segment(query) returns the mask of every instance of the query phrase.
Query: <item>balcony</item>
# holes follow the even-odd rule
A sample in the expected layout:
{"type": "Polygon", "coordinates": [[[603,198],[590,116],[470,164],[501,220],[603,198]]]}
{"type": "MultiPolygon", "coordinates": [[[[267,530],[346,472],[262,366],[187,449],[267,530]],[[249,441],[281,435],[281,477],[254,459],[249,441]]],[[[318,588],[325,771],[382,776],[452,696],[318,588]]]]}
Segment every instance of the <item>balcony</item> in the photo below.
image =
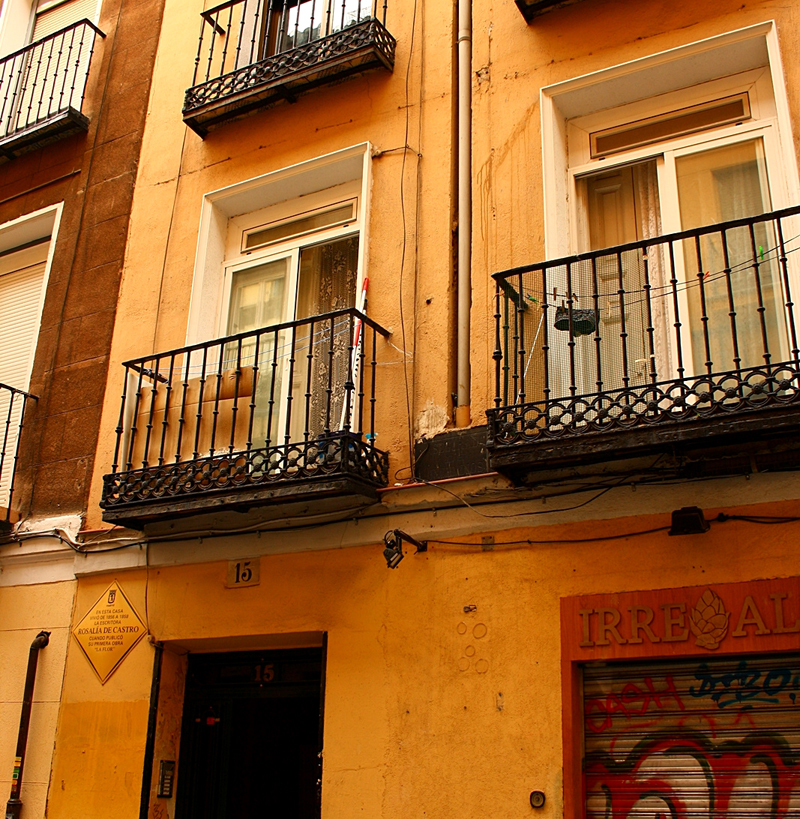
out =
{"type": "Polygon", "coordinates": [[[55,141],[87,130],[89,121],[82,111],[87,79],[97,36],[106,36],[88,20],[82,20],[18,51],[0,60],[0,157],[7,160],[29,151],[43,147],[55,141]]]}
{"type": "Polygon", "coordinates": [[[525,19],[528,23],[532,22],[535,18],[552,10],[576,3],[580,0],[515,0],[517,7],[525,19]]]}
{"type": "Polygon", "coordinates": [[[26,405],[29,400],[37,400],[37,397],[0,382],[0,532],[6,530],[19,519],[13,505],[15,478],[18,456],[20,434],[23,426],[26,405]]]}
{"type": "Polygon", "coordinates": [[[653,453],[706,458],[728,446],[727,458],[753,462],[747,445],[761,441],[758,457],[768,469],[800,462],[800,448],[794,444],[800,419],[800,357],[795,300],[800,289],[800,270],[795,255],[800,246],[800,206],[780,211],[496,273],[495,407],[488,411],[488,445],[491,467],[518,479],[533,471],[653,453]]]}
{"type": "Polygon", "coordinates": [[[102,503],[105,521],[141,528],[142,524],[176,516],[302,501],[306,510],[315,504],[326,511],[359,508],[373,503],[388,479],[388,455],[374,447],[378,336],[388,336],[388,332],[355,309],[346,309],[125,362],[126,373],[111,474],[105,476],[102,503]]]}
{"type": "Polygon", "coordinates": [[[183,112],[184,122],[203,138],[217,125],[282,101],[294,101],[299,93],[375,68],[393,69],[395,41],[386,29],[386,3],[379,7],[379,0],[230,0],[203,13],[192,87],[186,91],[183,112]]]}

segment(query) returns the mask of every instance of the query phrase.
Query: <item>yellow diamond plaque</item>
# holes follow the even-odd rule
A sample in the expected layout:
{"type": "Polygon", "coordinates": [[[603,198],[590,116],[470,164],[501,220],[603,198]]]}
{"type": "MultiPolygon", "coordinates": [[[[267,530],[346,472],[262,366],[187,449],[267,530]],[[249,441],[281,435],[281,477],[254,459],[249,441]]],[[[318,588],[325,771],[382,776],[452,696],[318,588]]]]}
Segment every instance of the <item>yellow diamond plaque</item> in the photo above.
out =
{"type": "Polygon", "coordinates": [[[106,682],[127,655],[144,636],[147,629],[115,580],[108,588],[72,631],[74,636],[99,678],[102,684],[106,682]]]}

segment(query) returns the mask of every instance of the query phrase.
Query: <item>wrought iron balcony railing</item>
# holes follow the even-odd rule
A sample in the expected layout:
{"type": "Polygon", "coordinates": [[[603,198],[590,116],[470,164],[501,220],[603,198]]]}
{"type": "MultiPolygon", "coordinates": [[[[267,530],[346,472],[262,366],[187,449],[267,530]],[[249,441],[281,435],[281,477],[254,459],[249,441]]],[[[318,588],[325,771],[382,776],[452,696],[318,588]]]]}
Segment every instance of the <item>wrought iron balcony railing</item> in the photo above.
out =
{"type": "Polygon", "coordinates": [[[797,423],[800,411],[800,367],[796,298],[800,288],[800,271],[795,254],[800,248],[800,206],[784,210],[496,273],[496,406],[488,411],[489,445],[495,469],[591,453],[618,451],[668,439],[674,441],[740,432],[756,418],[759,429],[797,423]]]}
{"type": "Polygon", "coordinates": [[[389,333],[355,309],[345,309],[125,362],[126,374],[111,474],[105,476],[102,504],[106,521],[141,522],[169,515],[235,506],[253,506],[270,500],[350,493],[374,497],[374,488],[387,484],[388,455],[374,447],[377,364],[377,337],[389,333]]]}
{"type": "Polygon", "coordinates": [[[292,100],[300,93],[316,86],[376,67],[393,68],[395,41],[386,29],[386,0],[302,0],[290,3],[285,0],[230,0],[202,13],[201,30],[192,86],[186,91],[183,112],[185,122],[201,136],[220,123],[281,100],[292,100]]]}
{"type": "Polygon", "coordinates": [[[86,130],[89,122],[82,109],[88,75],[97,36],[106,36],[88,20],[82,20],[26,47],[0,60],[0,153],[7,158],[44,145],[56,139],[86,130]]]}
{"type": "Polygon", "coordinates": [[[12,521],[12,505],[21,431],[23,426],[26,404],[30,400],[37,400],[38,397],[0,382],[0,523],[7,524],[12,521]]]}

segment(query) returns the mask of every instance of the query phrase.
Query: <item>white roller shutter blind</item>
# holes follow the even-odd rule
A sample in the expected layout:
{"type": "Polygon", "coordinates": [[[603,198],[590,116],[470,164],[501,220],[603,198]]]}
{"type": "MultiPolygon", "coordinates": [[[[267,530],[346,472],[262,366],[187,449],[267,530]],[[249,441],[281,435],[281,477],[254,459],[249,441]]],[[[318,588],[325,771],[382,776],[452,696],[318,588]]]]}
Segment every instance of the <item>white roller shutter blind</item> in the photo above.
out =
{"type": "Polygon", "coordinates": [[[93,21],[97,4],[96,0],[69,0],[55,5],[48,3],[40,3],[37,11],[32,38],[32,42],[38,41],[85,18],[93,21]]]}
{"type": "MultiPolygon", "coordinates": [[[[46,265],[44,260],[10,272],[0,273],[0,383],[27,391],[40,323],[42,290],[46,265]]],[[[5,454],[0,472],[0,507],[5,507],[7,503],[21,414],[21,403],[18,398],[12,406],[8,391],[0,390],[0,446],[5,454]]],[[[13,256],[40,256],[47,251],[47,244],[40,246],[13,256]]]]}

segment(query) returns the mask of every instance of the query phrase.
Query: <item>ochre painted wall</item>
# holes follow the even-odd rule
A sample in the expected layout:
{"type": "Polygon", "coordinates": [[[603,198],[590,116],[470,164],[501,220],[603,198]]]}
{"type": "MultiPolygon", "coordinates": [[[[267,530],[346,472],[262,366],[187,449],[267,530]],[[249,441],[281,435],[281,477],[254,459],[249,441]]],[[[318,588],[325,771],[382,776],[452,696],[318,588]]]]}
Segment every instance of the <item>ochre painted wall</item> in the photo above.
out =
{"type": "MultiPolygon", "coordinates": [[[[615,536],[669,525],[669,515],[643,516],[572,525],[519,528],[496,534],[493,550],[482,549],[480,532],[460,545],[431,542],[427,554],[409,554],[396,570],[387,570],[379,546],[262,557],[260,585],[241,589],[225,589],[225,562],[154,568],[114,576],[144,618],[145,607],[154,638],[165,643],[156,761],[177,756],[186,643],[233,649],[274,645],[279,635],[328,632],[322,819],[344,819],[355,816],[530,817],[529,794],[535,788],[547,793],[543,818],[561,815],[562,742],[561,737],[560,598],[566,596],[731,582],[791,575],[800,554],[800,523],[769,527],[741,521],[714,523],[706,535],[669,537],[665,531],[629,538],[615,536]],[[536,541],[593,538],[592,542],[541,544],[536,541]]],[[[116,815],[136,817],[154,650],[143,640],[103,687],[80,652],[70,649],[50,803],[49,817],[106,817],[112,791],[116,815]]],[[[111,581],[111,575],[80,580],[75,616],[80,619],[111,581]]],[[[794,504],[774,504],[725,511],[787,515],[794,504]]],[[[151,816],[174,816],[174,800],[153,800],[167,811],[151,810],[151,816]]]]}
{"type": "MultiPolygon", "coordinates": [[[[632,4],[626,0],[588,0],[542,15],[527,25],[512,1],[473,4],[473,195],[472,394],[473,418],[477,419],[494,398],[494,369],[491,356],[495,343],[491,273],[545,260],[540,90],[544,87],[730,31],[772,20],[776,22],[792,122],[800,115],[800,73],[797,5],[780,5],[764,0],[744,4],[735,0],[700,0],[696,2],[652,2],[632,4]]],[[[797,147],[800,129],[794,127],[794,143],[797,147]]]]}
{"type": "Polygon", "coordinates": [[[30,722],[28,747],[23,772],[23,786],[21,794],[26,817],[44,817],[66,658],[71,648],[69,637],[76,583],[70,582],[0,587],[0,644],[3,650],[0,665],[0,798],[4,803],[9,797],[30,645],[41,630],[50,632],[49,644],[39,651],[30,722]]]}

